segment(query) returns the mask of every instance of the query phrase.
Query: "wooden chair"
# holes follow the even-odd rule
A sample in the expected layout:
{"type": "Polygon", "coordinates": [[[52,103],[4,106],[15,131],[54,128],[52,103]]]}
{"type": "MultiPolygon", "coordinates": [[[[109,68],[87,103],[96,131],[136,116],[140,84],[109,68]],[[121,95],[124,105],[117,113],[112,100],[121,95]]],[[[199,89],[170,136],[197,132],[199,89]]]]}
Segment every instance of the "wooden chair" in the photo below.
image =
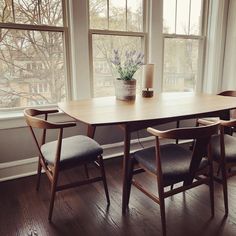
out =
{"type": "MultiPolygon", "coordinates": [[[[236,174],[236,171],[232,171],[234,170],[231,168],[236,166],[236,137],[229,134],[225,133],[225,128],[231,128],[231,129],[236,127],[236,119],[228,121],[226,121],[220,120],[220,134],[214,135],[212,137],[212,155],[213,161],[217,163],[218,165],[218,169],[217,173],[214,177],[214,179],[218,182],[222,184],[223,188],[224,201],[225,211],[225,215],[228,215],[228,197],[227,182],[227,178],[232,176],[236,174]],[[219,175],[220,170],[221,172],[221,178],[219,175]]],[[[203,120],[200,120],[199,123],[203,124],[203,120]]]]}
{"type": "Polygon", "coordinates": [[[214,134],[218,132],[218,124],[214,124],[206,127],[180,128],[165,131],[161,131],[151,128],[146,129],[156,137],[156,146],[140,150],[132,154],[129,171],[129,178],[127,190],[129,199],[132,184],[153,200],[160,205],[160,209],[163,235],[166,235],[165,203],[164,202],[165,198],[184,191],[202,184],[209,184],[211,207],[211,212],[214,216],[214,204],[213,181],[213,172],[210,143],[211,137],[214,134]],[[138,182],[137,180],[133,179],[133,175],[141,172],[143,171],[157,178],[158,192],[158,196],[151,193],[138,182]],[[172,139],[195,139],[193,152],[177,144],[170,144],[160,145],[159,138],[172,139]],[[183,185],[172,188],[168,190],[164,188],[181,182],[183,182],[183,185]],[[133,169],[136,162],[142,168],[133,169]],[[204,158],[205,150],[208,150],[208,158],[204,158]]]}
{"type": "MultiPolygon", "coordinates": [[[[228,90],[218,93],[218,95],[223,96],[236,97],[236,91],[234,90],[228,90]]],[[[208,118],[203,118],[212,122],[216,122],[219,121],[219,118],[215,117],[206,117],[208,118]]],[[[230,119],[236,119],[236,110],[234,109],[235,110],[231,110],[230,113],[230,119]]],[[[234,128],[231,128],[230,133],[232,134],[234,132],[234,128]]],[[[199,122],[198,124],[198,120],[196,124],[198,127],[199,122]]]]}
{"type": "Polygon", "coordinates": [[[108,206],[110,204],[109,195],[107,186],[105,173],[102,156],[103,151],[97,142],[87,136],[79,135],[66,138],[63,138],[63,132],[65,128],[76,126],[76,122],[62,123],[55,123],[47,121],[48,115],[49,114],[58,112],[58,110],[47,110],[25,109],[24,114],[27,123],[30,129],[37,147],[39,155],[37,182],[37,190],[39,189],[41,172],[42,168],[44,169],[51,183],[51,195],[49,211],[48,220],[51,221],[54,204],[55,195],[57,191],[79,186],[99,181],[103,181],[108,206]],[[60,171],[79,165],[85,165],[91,162],[95,162],[100,169],[102,175],[94,178],[88,178],[82,181],[79,181],[62,185],[58,185],[58,178],[60,171]],[[46,142],[46,132],[50,129],[54,129],[58,130],[58,138],[56,141],[46,142]],[[35,133],[35,129],[42,129],[41,143],[35,133]]]}

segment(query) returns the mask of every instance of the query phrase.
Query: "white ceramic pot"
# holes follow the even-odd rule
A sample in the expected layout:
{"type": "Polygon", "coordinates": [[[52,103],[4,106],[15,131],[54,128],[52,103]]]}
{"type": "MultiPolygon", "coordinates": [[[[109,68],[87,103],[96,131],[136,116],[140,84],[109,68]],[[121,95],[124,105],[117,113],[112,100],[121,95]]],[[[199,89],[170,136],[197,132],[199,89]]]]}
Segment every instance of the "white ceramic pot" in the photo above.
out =
{"type": "Polygon", "coordinates": [[[118,78],[116,79],[115,80],[115,94],[117,99],[120,100],[135,100],[136,94],[136,81],[135,79],[129,80],[123,80],[118,78]]]}

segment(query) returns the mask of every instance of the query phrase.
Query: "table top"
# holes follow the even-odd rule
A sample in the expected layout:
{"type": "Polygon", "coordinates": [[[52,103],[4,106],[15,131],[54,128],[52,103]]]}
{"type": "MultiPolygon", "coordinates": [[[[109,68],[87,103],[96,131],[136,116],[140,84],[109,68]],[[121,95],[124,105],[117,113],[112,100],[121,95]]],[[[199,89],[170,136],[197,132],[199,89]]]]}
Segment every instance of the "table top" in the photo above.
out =
{"type": "Polygon", "coordinates": [[[59,103],[58,106],[61,110],[73,118],[84,123],[91,125],[98,125],[121,124],[131,122],[158,120],[162,120],[170,118],[185,119],[204,115],[213,112],[217,112],[236,108],[236,97],[228,97],[216,95],[201,94],[185,92],[183,93],[160,93],[151,98],[144,98],[140,96],[137,96],[135,101],[122,101],[118,100],[114,97],[109,97],[95,98],[77,101],[72,101],[59,103]]]}

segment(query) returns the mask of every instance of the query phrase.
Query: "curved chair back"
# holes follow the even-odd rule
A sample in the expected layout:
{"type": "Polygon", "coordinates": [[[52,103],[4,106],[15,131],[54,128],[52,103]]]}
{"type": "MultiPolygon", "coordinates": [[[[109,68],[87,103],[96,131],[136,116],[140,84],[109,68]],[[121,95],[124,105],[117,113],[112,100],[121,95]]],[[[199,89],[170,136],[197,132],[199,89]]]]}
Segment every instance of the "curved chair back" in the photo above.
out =
{"type": "Polygon", "coordinates": [[[48,114],[57,113],[58,111],[57,109],[51,110],[45,110],[31,109],[29,108],[24,110],[24,115],[27,123],[29,127],[35,142],[39,153],[46,167],[46,163],[41,151],[41,147],[46,141],[46,135],[47,129],[57,129],[59,130],[58,137],[58,142],[56,156],[55,160],[58,162],[60,158],[60,154],[61,146],[63,135],[63,129],[69,127],[76,126],[76,122],[60,123],[55,123],[47,121],[48,115],[48,114]],[[40,136],[38,139],[34,129],[35,128],[39,129],[43,129],[41,140],[40,142],[40,136]],[[44,116],[39,118],[40,114],[42,116],[44,116]]]}
{"type": "Polygon", "coordinates": [[[193,139],[194,141],[194,145],[192,155],[192,157],[189,168],[189,177],[185,180],[184,185],[188,185],[192,183],[195,175],[198,170],[203,157],[207,155],[208,155],[209,160],[212,161],[210,150],[210,144],[211,136],[217,133],[218,133],[220,121],[216,123],[207,126],[199,127],[184,128],[174,129],[164,131],[160,131],[152,128],[147,128],[148,132],[149,132],[155,136],[156,136],[157,162],[159,166],[159,172],[162,172],[161,167],[161,163],[159,138],[172,139],[193,139]]]}
{"type": "Polygon", "coordinates": [[[236,91],[234,90],[228,90],[218,93],[218,95],[225,96],[227,96],[236,97],[236,91]]]}

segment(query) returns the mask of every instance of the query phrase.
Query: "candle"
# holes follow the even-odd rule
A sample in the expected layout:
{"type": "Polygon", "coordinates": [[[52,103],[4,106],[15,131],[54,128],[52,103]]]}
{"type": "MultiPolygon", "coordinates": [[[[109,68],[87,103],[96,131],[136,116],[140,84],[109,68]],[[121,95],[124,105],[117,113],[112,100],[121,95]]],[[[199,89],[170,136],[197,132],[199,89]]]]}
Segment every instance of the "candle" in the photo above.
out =
{"type": "Polygon", "coordinates": [[[148,89],[153,88],[153,80],[154,68],[154,64],[148,64],[144,65],[144,73],[143,84],[142,82],[143,86],[141,87],[146,88],[148,89]]]}

